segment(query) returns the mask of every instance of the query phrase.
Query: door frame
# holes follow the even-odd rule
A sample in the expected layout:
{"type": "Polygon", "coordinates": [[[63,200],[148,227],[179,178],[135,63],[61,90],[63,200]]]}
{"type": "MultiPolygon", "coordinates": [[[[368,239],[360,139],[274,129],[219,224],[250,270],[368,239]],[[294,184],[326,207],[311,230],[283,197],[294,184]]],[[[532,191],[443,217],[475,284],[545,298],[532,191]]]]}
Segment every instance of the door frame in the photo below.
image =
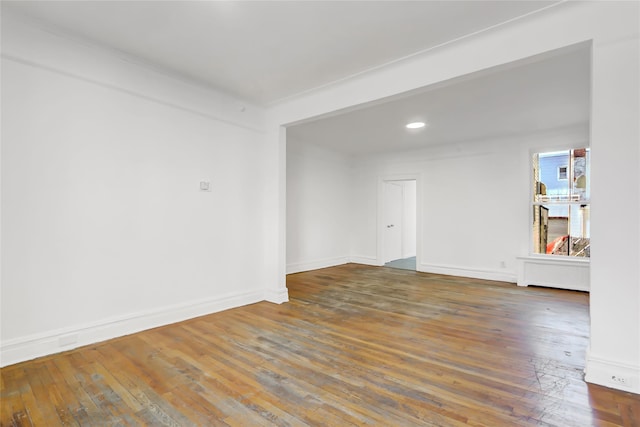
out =
{"type": "Polygon", "coordinates": [[[380,266],[384,265],[384,240],[385,230],[384,193],[385,183],[395,181],[416,181],[416,271],[421,271],[420,268],[422,260],[422,245],[423,217],[423,199],[422,195],[423,189],[422,174],[418,173],[407,173],[403,174],[394,174],[382,175],[378,177],[377,218],[377,228],[376,245],[377,243],[376,263],[380,266]]]}
{"type": "Polygon", "coordinates": [[[397,181],[383,181],[384,189],[382,197],[383,213],[382,219],[385,225],[382,242],[383,250],[382,254],[385,264],[391,261],[403,258],[403,253],[405,238],[405,200],[406,196],[404,182],[412,182],[410,181],[397,181]]]}

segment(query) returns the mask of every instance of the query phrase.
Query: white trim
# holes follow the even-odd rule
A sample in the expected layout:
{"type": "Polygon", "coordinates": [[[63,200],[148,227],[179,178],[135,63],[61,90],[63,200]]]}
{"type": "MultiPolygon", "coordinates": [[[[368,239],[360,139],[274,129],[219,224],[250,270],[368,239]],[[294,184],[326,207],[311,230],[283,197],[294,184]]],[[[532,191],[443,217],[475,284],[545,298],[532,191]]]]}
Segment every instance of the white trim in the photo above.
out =
{"type": "Polygon", "coordinates": [[[58,28],[54,28],[19,14],[11,12],[6,14],[9,19],[3,21],[9,36],[3,39],[1,58],[27,66],[36,68],[122,93],[229,125],[236,126],[262,135],[266,132],[264,107],[258,105],[202,83],[163,69],[120,51],[77,37],[58,28]],[[82,67],[70,67],[70,64],[82,64],[82,67]],[[51,55],[50,51],[55,51],[57,55],[51,55]],[[47,54],[41,55],[44,50],[47,54]]]}
{"type": "Polygon", "coordinates": [[[564,165],[562,166],[558,166],[557,169],[557,180],[560,181],[568,181],[569,173],[569,167],[568,165],[564,165]],[[565,168],[564,175],[566,177],[562,178],[561,175],[561,168],[565,168]]]}
{"type": "MultiPolygon", "coordinates": [[[[529,194],[529,202],[530,206],[554,205],[580,205],[585,204],[590,206],[591,200],[574,200],[548,201],[537,201],[534,192],[536,185],[535,178],[533,174],[533,159],[535,155],[553,155],[578,149],[584,148],[590,151],[590,140],[584,140],[580,137],[569,132],[566,136],[567,141],[560,144],[556,143],[552,145],[532,147],[528,149],[529,154],[527,162],[528,166],[529,194]]],[[[554,255],[536,254],[534,250],[534,242],[532,225],[534,218],[533,209],[529,208],[528,235],[528,253],[532,256],[545,256],[554,257],[554,255]]]]}
{"type": "Polygon", "coordinates": [[[423,221],[423,180],[422,173],[417,172],[415,173],[389,174],[378,176],[377,208],[377,222],[376,249],[377,261],[375,265],[384,265],[384,246],[383,237],[386,229],[384,221],[384,186],[386,182],[401,181],[416,181],[416,263],[419,264],[422,259],[423,221]]]}
{"type": "Polygon", "coordinates": [[[277,304],[281,304],[289,301],[288,293],[288,289],[286,287],[278,290],[268,290],[264,292],[264,297],[265,301],[277,304]]]}
{"type": "Polygon", "coordinates": [[[258,289],[240,293],[229,294],[205,301],[200,300],[146,311],[119,316],[94,322],[3,341],[0,345],[0,367],[6,366],[17,363],[95,343],[157,327],[166,325],[258,302],[264,300],[264,291],[258,289]]]}
{"type": "Polygon", "coordinates": [[[517,279],[518,286],[526,286],[531,285],[590,292],[590,260],[581,258],[556,256],[550,255],[544,255],[540,256],[525,256],[517,257],[518,270],[517,279]]]}
{"type": "Polygon", "coordinates": [[[335,266],[345,264],[349,262],[349,257],[346,256],[342,257],[328,258],[324,259],[287,264],[287,274],[292,274],[300,272],[313,270],[335,266]]]}
{"type": "MultiPolygon", "coordinates": [[[[276,256],[273,262],[277,263],[273,266],[276,268],[275,287],[266,291],[266,300],[275,303],[280,304],[288,301],[288,290],[286,286],[287,264],[287,219],[286,215],[287,209],[287,130],[286,126],[279,126],[278,129],[276,146],[277,162],[279,166],[275,171],[277,174],[277,178],[275,190],[277,196],[275,208],[273,212],[272,220],[276,221],[277,227],[277,235],[270,236],[273,240],[267,239],[270,243],[275,245],[276,256]]],[[[267,201],[273,197],[266,191],[267,201]]],[[[265,204],[270,207],[270,201],[265,204]]]]}
{"type": "Polygon", "coordinates": [[[512,273],[503,271],[483,269],[474,269],[463,267],[428,264],[420,263],[418,266],[417,271],[421,272],[446,275],[479,279],[505,282],[516,283],[516,275],[512,273]]]}
{"type": "Polygon", "coordinates": [[[351,256],[349,260],[350,263],[352,263],[373,266],[383,266],[384,264],[385,263],[381,263],[379,259],[375,257],[361,256],[351,256]]]}
{"type": "Polygon", "coordinates": [[[158,65],[139,56],[131,54],[103,43],[99,43],[89,38],[80,36],[63,27],[54,25],[28,16],[21,13],[17,13],[10,11],[8,14],[14,22],[19,22],[21,25],[47,33],[48,37],[52,36],[59,39],[64,40],[65,43],[93,51],[109,57],[122,63],[131,64],[137,67],[176,81],[202,91],[213,91],[223,97],[236,99],[241,102],[254,104],[247,99],[244,99],[199,80],[188,77],[181,73],[158,65]]]}
{"type": "Polygon", "coordinates": [[[36,61],[2,53],[0,57],[5,60],[11,61],[26,66],[35,68],[59,75],[118,92],[147,101],[202,117],[214,121],[242,128],[246,130],[258,133],[263,134],[264,130],[258,127],[249,125],[236,120],[232,120],[224,117],[220,114],[212,113],[201,108],[194,108],[187,106],[182,103],[164,100],[160,97],[145,94],[140,91],[126,88],[122,85],[118,84],[114,84],[75,73],[41,63],[36,61]]]}
{"type": "Polygon", "coordinates": [[[364,78],[372,73],[382,69],[389,68],[399,64],[411,61],[420,56],[426,55],[443,48],[463,42],[468,39],[476,37],[488,32],[499,31],[502,27],[521,20],[524,20],[531,16],[534,16],[569,0],[560,0],[559,2],[551,4],[541,8],[490,26],[461,36],[430,47],[384,63],[369,68],[337,79],[330,82],[307,89],[292,95],[287,96],[268,103],[267,106],[274,106],[325,90],[330,89],[340,84],[350,82],[357,79],[364,78]]]}
{"type": "Polygon", "coordinates": [[[615,361],[592,356],[589,353],[587,356],[585,372],[585,381],[591,383],[629,392],[640,394],[640,366],[615,361]],[[630,381],[628,385],[621,384],[613,380],[613,377],[624,378],[630,381]]]}

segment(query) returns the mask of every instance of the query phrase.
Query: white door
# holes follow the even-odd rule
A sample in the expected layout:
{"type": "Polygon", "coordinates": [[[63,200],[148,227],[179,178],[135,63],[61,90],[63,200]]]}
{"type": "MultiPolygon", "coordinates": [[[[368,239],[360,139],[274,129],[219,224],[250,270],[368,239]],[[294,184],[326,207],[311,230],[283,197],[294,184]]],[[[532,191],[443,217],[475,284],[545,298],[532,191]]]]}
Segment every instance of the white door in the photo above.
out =
{"type": "Polygon", "coordinates": [[[403,205],[403,188],[400,183],[388,182],[384,182],[384,232],[383,241],[384,263],[402,258],[402,227],[403,205]]]}

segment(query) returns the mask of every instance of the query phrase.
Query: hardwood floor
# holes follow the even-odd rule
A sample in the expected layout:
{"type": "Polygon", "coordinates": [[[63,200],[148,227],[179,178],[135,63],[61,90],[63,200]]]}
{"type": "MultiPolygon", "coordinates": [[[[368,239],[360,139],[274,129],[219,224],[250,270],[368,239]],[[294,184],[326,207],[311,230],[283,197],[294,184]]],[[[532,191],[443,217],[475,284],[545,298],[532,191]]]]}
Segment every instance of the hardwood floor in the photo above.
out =
{"type": "Polygon", "coordinates": [[[412,271],[351,264],[288,276],[290,302],[282,305],[260,303],[186,321],[1,369],[2,426],[23,425],[51,426],[62,425],[103,426],[119,425],[220,426],[337,426],[360,425],[397,426],[640,426],[640,396],[584,383],[583,370],[589,331],[588,293],[538,288],[519,288],[511,284],[420,273],[412,271]]]}

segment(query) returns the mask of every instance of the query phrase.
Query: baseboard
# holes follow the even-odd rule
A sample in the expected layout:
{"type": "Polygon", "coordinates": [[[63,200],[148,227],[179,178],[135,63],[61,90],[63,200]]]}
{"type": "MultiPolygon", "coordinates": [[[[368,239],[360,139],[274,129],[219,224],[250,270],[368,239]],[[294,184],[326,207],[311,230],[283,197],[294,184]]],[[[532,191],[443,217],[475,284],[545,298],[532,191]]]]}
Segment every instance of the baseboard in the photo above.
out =
{"type": "Polygon", "coordinates": [[[268,290],[264,292],[264,300],[273,303],[277,304],[281,304],[289,301],[288,290],[285,286],[285,288],[277,290],[268,290]]]}
{"type": "Polygon", "coordinates": [[[478,279],[516,283],[517,278],[515,273],[508,271],[474,269],[472,269],[459,267],[445,266],[420,263],[417,267],[417,271],[429,273],[448,275],[462,277],[474,278],[478,279]]]}
{"type": "Polygon", "coordinates": [[[381,266],[385,264],[380,262],[377,258],[373,257],[357,256],[352,256],[348,259],[350,263],[360,264],[374,266],[381,266]]]}
{"type": "Polygon", "coordinates": [[[0,344],[0,368],[17,363],[60,352],[157,327],[241,306],[263,301],[266,293],[261,289],[235,294],[230,294],[206,301],[196,301],[112,318],[101,321],[14,339],[5,341],[0,344]]]}
{"type": "Polygon", "coordinates": [[[345,264],[349,262],[349,257],[336,257],[334,258],[329,258],[318,260],[309,261],[287,264],[286,274],[292,274],[300,272],[309,271],[324,268],[345,264]]]}
{"type": "Polygon", "coordinates": [[[619,390],[640,394],[640,367],[600,358],[588,355],[586,360],[585,377],[586,382],[600,385],[619,390]]]}

